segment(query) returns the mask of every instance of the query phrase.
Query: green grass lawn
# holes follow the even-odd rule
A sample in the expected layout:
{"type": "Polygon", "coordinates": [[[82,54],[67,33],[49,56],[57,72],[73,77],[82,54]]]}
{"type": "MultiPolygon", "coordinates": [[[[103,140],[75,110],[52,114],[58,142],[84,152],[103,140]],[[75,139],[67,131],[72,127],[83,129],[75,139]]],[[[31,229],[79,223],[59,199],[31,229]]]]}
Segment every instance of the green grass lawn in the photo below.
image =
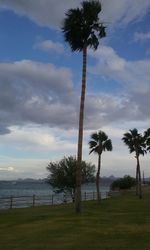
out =
{"type": "Polygon", "coordinates": [[[5,250],[29,250],[48,250],[81,250],[95,249],[102,250],[108,249],[115,250],[129,250],[150,250],[150,192],[144,195],[143,200],[140,200],[132,194],[109,199],[102,201],[101,205],[99,205],[94,201],[82,203],[82,214],[79,215],[75,214],[72,204],[68,205],[38,207],[34,208],[18,209],[9,210],[0,212],[0,249],[5,250]]]}

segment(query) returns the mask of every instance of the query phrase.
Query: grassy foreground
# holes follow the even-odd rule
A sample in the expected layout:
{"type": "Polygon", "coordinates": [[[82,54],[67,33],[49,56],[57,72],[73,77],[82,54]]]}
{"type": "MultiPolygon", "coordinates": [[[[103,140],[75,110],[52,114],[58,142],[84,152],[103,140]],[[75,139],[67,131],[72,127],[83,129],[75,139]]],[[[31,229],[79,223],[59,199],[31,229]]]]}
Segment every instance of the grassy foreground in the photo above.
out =
{"type": "Polygon", "coordinates": [[[17,249],[18,250],[48,250],[81,250],[79,249],[85,250],[92,249],[105,250],[109,249],[114,250],[129,250],[146,250],[150,249],[150,192],[144,195],[143,200],[138,200],[138,198],[131,194],[106,200],[103,201],[101,205],[97,205],[95,201],[83,203],[83,210],[81,215],[76,215],[71,204],[67,205],[48,207],[49,206],[44,207],[21,209],[17,209],[0,212],[0,249],[9,250],[17,249]]]}

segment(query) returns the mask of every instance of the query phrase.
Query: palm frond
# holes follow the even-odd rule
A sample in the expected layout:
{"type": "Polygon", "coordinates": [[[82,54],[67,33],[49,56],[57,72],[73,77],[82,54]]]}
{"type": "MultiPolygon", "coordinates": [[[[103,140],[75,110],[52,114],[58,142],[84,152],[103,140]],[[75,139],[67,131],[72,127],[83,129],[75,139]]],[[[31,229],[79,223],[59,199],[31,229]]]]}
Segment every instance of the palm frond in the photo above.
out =
{"type": "Polygon", "coordinates": [[[149,128],[145,131],[144,132],[145,139],[149,138],[150,136],[150,128],[149,128]]]}
{"type": "Polygon", "coordinates": [[[90,141],[89,142],[89,148],[93,148],[97,146],[97,142],[92,140],[90,141]]]}
{"type": "Polygon", "coordinates": [[[103,150],[106,151],[112,151],[113,149],[112,145],[112,141],[109,139],[105,141],[103,145],[103,150]]]}
{"type": "Polygon", "coordinates": [[[96,154],[95,147],[94,147],[90,150],[89,154],[92,154],[90,153],[95,152],[96,154]]]}
{"type": "Polygon", "coordinates": [[[101,131],[99,131],[98,134],[99,140],[102,142],[106,141],[108,138],[108,137],[105,132],[101,131]]]}
{"type": "Polygon", "coordinates": [[[101,5],[99,1],[95,0],[93,1],[83,1],[81,4],[81,8],[71,9],[67,12],[62,26],[62,30],[64,34],[65,41],[68,42],[73,52],[74,51],[82,51],[85,46],[93,48],[94,50],[98,48],[99,43],[99,39],[100,39],[106,36],[105,30],[106,28],[103,24],[103,23],[99,21],[99,14],[101,11],[101,5]]]}
{"type": "Polygon", "coordinates": [[[97,133],[92,133],[94,134],[91,134],[90,138],[96,142],[98,142],[99,138],[97,133]]]}
{"type": "Polygon", "coordinates": [[[139,132],[138,134],[138,130],[135,128],[131,130],[128,131],[130,132],[125,133],[123,139],[122,137],[122,142],[123,140],[124,144],[128,146],[130,154],[134,152],[139,155],[142,154],[143,156],[146,152],[146,145],[145,136],[142,136],[139,132]]]}
{"type": "Polygon", "coordinates": [[[90,151],[90,155],[93,152],[100,154],[103,152],[101,151],[112,151],[112,143],[110,139],[108,139],[108,137],[105,132],[104,132],[100,130],[96,133],[91,134],[91,137],[90,135],[91,140],[89,142],[89,148],[93,150],[90,151]]]}

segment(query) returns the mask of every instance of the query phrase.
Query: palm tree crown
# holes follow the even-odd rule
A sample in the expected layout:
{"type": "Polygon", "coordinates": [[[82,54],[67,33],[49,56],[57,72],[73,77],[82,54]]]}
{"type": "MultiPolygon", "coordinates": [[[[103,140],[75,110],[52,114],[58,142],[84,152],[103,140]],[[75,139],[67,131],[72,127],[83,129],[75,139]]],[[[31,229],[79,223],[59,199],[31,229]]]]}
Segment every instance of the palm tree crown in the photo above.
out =
{"type": "Polygon", "coordinates": [[[149,128],[144,132],[144,136],[146,141],[147,151],[149,151],[150,153],[150,128],[149,128]]]}
{"type": "Polygon", "coordinates": [[[91,141],[89,141],[89,146],[91,150],[90,151],[90,155],[93,152],[100,154],[104,151],[112,151],[112,143],[110,139],[108,139],[108,136],[104,133],[106,132],[100,131],[97,133],[93,133],[91,136],[91,141]]]}
{"type": "Polygon", "coordinates": [[[146,152],[146,148],[145,137],[140,134],[136,128],[133,129],[128,131],[131,131],[126,133],[125,133],[123,138],[122,139],[124,143],[128,146],[130,153],[136,152],[136,157],[138,154],[138,157],[141,153],[143,156],[146,152]]]}
{"type": "Polygon", "coordinates": [[[103,26],[103,23],[99,22],[99,16],[98,16],[101,11],[101,6],[100,2],[96,0],[97,1],[83,1],[81,4],[82,8],[70,9],[66,14],[62,28],[63,34],[64,32],[65,41],[69,43],[72,50],[73,51],[82,51],[84,47],[90,47],[96,50],[99,44],[99,39],[104,37],[106,36],[105,31],[106,26],[103,26]]]}

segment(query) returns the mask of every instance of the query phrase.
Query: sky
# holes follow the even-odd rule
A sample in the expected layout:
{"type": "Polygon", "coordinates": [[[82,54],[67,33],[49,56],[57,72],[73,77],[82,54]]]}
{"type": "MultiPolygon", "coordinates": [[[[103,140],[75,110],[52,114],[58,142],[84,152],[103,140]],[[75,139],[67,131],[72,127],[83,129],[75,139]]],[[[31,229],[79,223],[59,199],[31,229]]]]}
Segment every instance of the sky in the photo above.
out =
{"type": "MultiPolygon", "coordinates": [[[[68,9],[80,6],[80,0],[0,0],[0,179],[5,180],[21,178],[46,178],[48,174],[46,167],[50,161],[58,161],[65,156],[76,155],[77,151],[78,119],[81,87],[82,53],[72,52],[68,44],[64,42],[64,38],[61,29],[63,20],[68,9]]],[[[123,143],[121,139],[124,133],[130,129],[137,128],[140,133],[150,127],[150,45],[150,0],[101,0],[102,10],[100,14],[100,20],[106,24],[106,38],[101,39],[97,51],[88,50],[87,71],[87,82],[85,108],[83,159],[97,165],[97,154],[89,155],[88,143],[91,133],[101,130],[105,132],[112,141],[113,152],[103,152],[101,175],[106,176],[114,175],[120,177],[128,174],[135,177],[136,160],[134,154],[129,154],[129,150],[123,143]]],[[[141,170],[146,177],[150,176],[150,154],[141,158],[141,170]]]]}

